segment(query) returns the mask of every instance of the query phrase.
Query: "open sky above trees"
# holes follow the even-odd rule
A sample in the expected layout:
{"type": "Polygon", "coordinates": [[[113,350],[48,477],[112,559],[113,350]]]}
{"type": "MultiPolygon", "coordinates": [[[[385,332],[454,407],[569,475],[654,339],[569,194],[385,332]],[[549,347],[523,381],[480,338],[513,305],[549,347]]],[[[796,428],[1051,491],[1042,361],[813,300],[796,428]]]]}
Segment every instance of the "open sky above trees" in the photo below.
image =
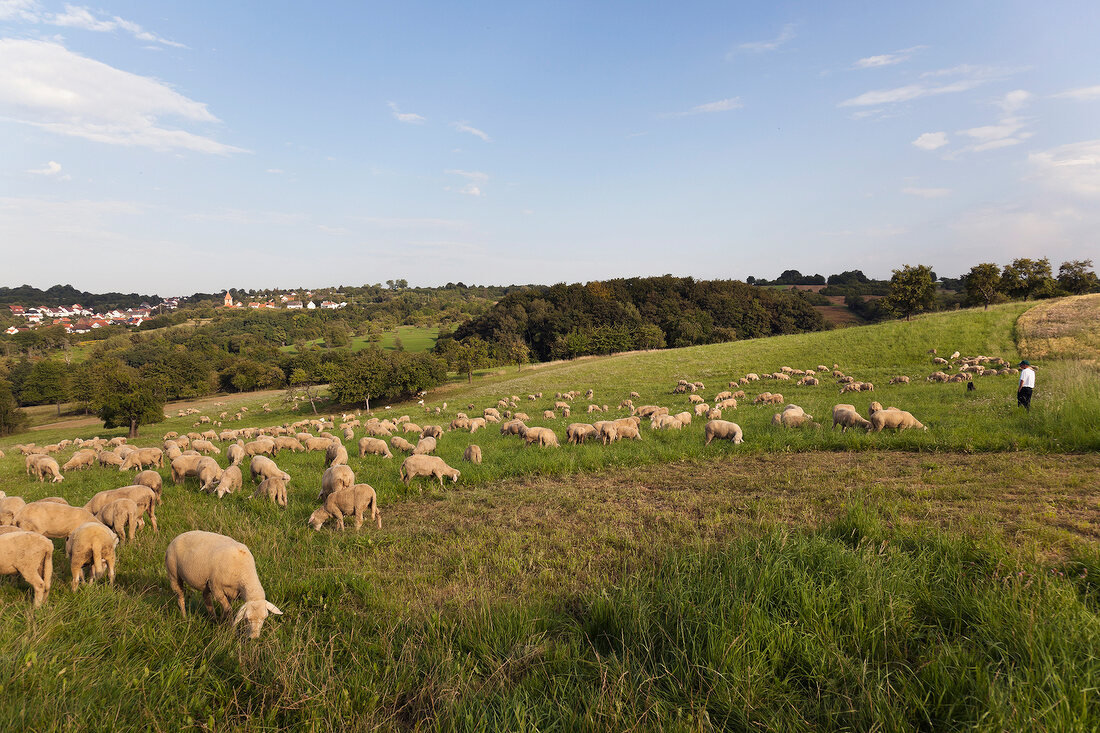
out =
{"type": "Polygon", "coordinates": [[[407,278],[413,285],[574,281],[667,273],[721,278],[772,277],[790,267],[825,273],[858,267],[880,279],[904,263],[930,263],[940,275],[958,277],[975,263],[1048,256],[1053,262],[1094,257],[1100,221],[1100,70],[1092,60],[1100,8],[1095,2],[886,4],[790,2],[768,4],[504,3],[328,3],[307,9],[250,2],[166,4],[112,0],[87,6],[44,0],[0,0],[0,238],[4,253],[41,252],[3,270],[0,285],[71,283],[80,289],[175,294],[235,287],[316,286],[407,278]]]}

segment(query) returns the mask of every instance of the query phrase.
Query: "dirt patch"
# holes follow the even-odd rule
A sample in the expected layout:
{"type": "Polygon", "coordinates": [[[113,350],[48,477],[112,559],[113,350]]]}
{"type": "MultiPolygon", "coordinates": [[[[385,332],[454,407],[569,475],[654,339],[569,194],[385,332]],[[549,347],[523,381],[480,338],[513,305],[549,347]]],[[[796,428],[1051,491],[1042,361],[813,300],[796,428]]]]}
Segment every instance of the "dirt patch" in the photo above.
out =
{"type": "Polygon", "coordinates": [[[1056,299],[1041,303],[1023,313],[1017,320],[1016,333],[1019,352],[1030,359],[1053,358],[1070,358],[1094,361],[1100,360],[1100,293],[1056,299]]]}

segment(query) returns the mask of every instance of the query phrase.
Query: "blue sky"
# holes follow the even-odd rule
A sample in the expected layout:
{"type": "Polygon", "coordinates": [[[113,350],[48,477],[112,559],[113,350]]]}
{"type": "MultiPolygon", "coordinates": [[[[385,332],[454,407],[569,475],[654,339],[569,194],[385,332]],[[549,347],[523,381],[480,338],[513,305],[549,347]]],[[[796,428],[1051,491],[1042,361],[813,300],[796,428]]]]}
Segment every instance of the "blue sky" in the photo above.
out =
{"type": "Polygon", "coordinates": [[[1016,257],[1100,258],[1100,55],[1095,51],[1100,2],[787,3],[417,3],[106,2],[90,6],[31,0],[0,0],[0,248],[5,256],[0,283],[178,294],[235,287],[285,287],[372,283],[403,277],[413,284],[558,282],[668,273],[706,277],[773,277],[787,268],[827,274],[857,267],[879,278],[904,263],[930,264],[941,275],[957,275],[979,261],[1007,262],[1016,257]]]}

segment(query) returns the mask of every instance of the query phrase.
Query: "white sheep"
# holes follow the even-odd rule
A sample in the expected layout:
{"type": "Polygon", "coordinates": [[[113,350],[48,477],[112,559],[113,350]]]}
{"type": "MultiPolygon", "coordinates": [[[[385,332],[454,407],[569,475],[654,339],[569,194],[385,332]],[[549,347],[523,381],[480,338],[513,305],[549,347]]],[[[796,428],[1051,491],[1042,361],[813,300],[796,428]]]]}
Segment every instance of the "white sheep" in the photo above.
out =
{"type": "Polygon", "coordinates": [[[184,589],[185,585],[202,591],[205,607],[210,614],[214,615],[213,602],[218,601],[226,618],[231,610],[230,602],[239,596],[244,602],[234,618],[234,625],[247,618],[250,626],[250,638],[257,638],[268,614],[282,615],[282,611],[267,600],[256,570],[254,558],[248,547],[224,535],[194,529],[177,536],[168,546],[165,557],[165,565],[170,587],[176,593],[182,616],[186,616],[184,589]]]}
{"type": "Polygon", "coordinates": [[[345,529],[344,516],[354,516],[356,531],[362,528],[364,514],[369,513],[371,520],[377,522],[378,529],[383,527],[375,490],[367,484],[357,484],[352,487],[335,492],[326,497],[324,505],[313,512],[308,520],[308,524],[319,531],[328,520],[333,518],[337,519],[337,528],[341,530],[345,529]]]}
{"type": "Polygon", "coordinates": [[[69,558],[72,577],[71,587],[74,592],[83,578],[84,567],[90,565],[90,576],[93,581],[107,574],[109,583],[113,584],[115,577],[115,549],[119,542],[119,538],[114,531],[97,520],[79,525],[68,537],[65,548],[66,554],[69,558]]]}
{"type": "Polygon", "coordinates": [[[405,459],[400,469],[401,480],[408,486],[412,478],[423,476],[438,479],[441,487],[445,477],[457,482],[461,472],[449,466],[439,457],[428,455],[413,455],[405,459]]]}
{"type": "Polygon", "coordinates": [[[113,529],[119,538],[133,540],[138,527],[144,525],[142,518],[142,510],[133,499],[121,497],[106,505],[96,513],[96,517],[105,525],[113,529]]]}
{"type": "Polygon", "coordinates": [[[732,422],[721,420],[711,420],[704,426],[705,441],[704,445],[709,445],[714,439],[725,440],[730,440],[735,444],[739,444],[743,443],[743,432],[740,426],[732,422]]]}
{"type": "Polygon", "coordinates": [[[48,597],[52,580],[54,547],[52,541],[41,535],[30,531],[17,530],[0,535],[0,574],[7,575],[19,574],[34,590],[34,607],[40,607],[48,597]]]}

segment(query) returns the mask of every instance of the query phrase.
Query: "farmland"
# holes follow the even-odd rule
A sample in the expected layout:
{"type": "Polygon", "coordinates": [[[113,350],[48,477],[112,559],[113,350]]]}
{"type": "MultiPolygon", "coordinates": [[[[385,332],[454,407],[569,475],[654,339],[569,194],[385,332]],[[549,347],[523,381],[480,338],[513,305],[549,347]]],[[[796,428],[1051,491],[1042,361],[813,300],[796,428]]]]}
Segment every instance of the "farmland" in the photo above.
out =
{"type": "MultiPolygon", "coordinates": [[[[97,719],[117,728],[365,729],[369,728],[734,729],[1094,729],[1100,725],[1098,598],[1100,519],[1100,391],[1093,353],[1100,296],[1045,302],[1036,313],[1024,302],[856,328],[577,360],[500,371],[432,391],[425,404],[375,405],[382,415],[409,414],[416,424],[447,424],[459,409],[476,412],[514,394],[534,425],[551,427],[563,441],[566,424],[601,418],[577,398],[571,417],[542,418],[558,391],[594,389],[594,404],[612,408],[636,390],[635,403],[690,409],[687,395],[670,394],[678,379],[701,381],[707,401],[741,374],[833,365],[876,389],[843,397],[827,372],[818,388],[766,380],[745,386],[750,398],[723,415],[744,428],[745,444],[703,444],[701,418],[679,431],[642,431],[642,441],[537,449],[488,429],[445,433],[436,453],[463,472],[457,484],[400,483],[397,458],[351,457],[356,476],[378,490],[384,529],[315,532],[306,526],[323,470],[323,454],[282,452],[276,460],[293,477],[287,509],[248,496],[253,485],[220,501],[187,485],[166,484],[158,534],[145,528],[133,544],[120,545],[118,582],[69,591],[62,551],[55,552],[55,586],[45,607],[31,613],[22,580],[0,579],[5,695],[0,717],[8,726],[50,731],[97,719]],[[253,643],[205,615],[195,593],[182,619],[164,579],[163,550],[174,535],[196,527],[229,534],[252,548],[268,597],[283,610],[253,643]],[[976,388],[927,382],[933,350],[1038,362],[1039,386],[1031,413],[1016,409],[1014,375],[974,377],[976,388]],[[909,410],[930,429],[895,434],[829,430],[832,405],[849,400],[865,415],[870,399],[909,410]],[[777,390],[825,424],[822,430],[786,430],[770,425],[776,406],[752,406],[751,396],[777,390]],[[468,444],[480,444],[486,459],[479,467],[460,460],[468,444]],[[898,375],[911,376],[912,384],[888,385],[898,375]]],[[[70,471],[61,485],[31,482],[10,438],[0,442],[0,489],[29,500],[57,494],[80,505],[98,491],[123,485],[117,470],[70,471]]],[[[202,413],[250,407],[236,427],[280,424],[312,415],[283,408],[273,394],[225,397],[202,413]]],[[[41,429],[18,437],[38,442],[119,433],[89,427],[41,429]]],[[[143,428],[137,445],[157,445],[162,432],[194,430],[190,416],[143,428]]]]}

